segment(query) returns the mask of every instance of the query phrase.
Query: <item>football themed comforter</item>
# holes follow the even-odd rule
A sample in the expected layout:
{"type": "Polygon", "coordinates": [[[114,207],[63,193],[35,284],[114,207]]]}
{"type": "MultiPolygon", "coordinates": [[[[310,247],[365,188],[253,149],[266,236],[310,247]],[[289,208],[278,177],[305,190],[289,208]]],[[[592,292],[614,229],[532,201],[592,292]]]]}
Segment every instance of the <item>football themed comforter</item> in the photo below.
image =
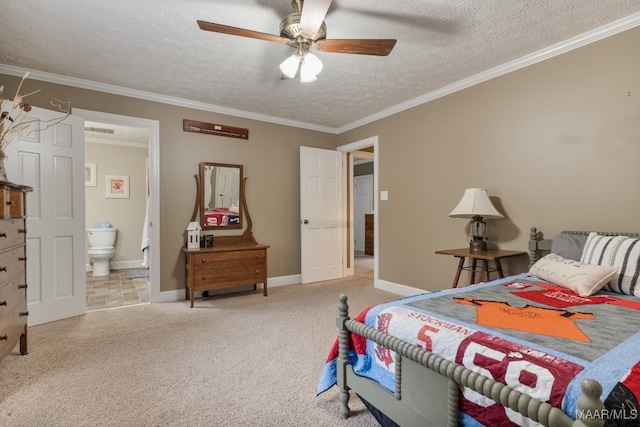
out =
{"type": "MultiPolygon", "coordinates": [[[[603,399],[607,412],[606,425],[640,425],[639,405],[640,393],[640,298],[602,291],[590,297],[582,297],[571,291],[526,275],[522,274],[481,284],[405,298],[369,308],[355,318],[367,325],[402,339],[562,409],[574,419],[578,415],[576,401],[581,392],[580,381],[585,378],[596,379],[603,387],[603,399]]],[[[394,389],[394,354],[389,350],[352,333],[352,349],[350,353],[355,373],[375,380],[390,391],[394,389]]],[[[471,390],[463,389],[460,402],[461,422],[465,425],[537,425],[522,416],[471,390]]],[[[318,395],[336,384],[337,342],[331,351],[318,386],[318,395]]]]}

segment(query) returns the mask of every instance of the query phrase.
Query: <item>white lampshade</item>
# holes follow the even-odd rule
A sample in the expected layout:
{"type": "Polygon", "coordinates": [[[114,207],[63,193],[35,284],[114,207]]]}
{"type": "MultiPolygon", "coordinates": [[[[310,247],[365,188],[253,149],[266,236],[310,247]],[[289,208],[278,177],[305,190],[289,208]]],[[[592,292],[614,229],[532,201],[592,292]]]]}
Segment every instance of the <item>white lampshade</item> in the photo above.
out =
{"type": "Polygon", "coordinates": [[[503,218],[503,216],[492,204],[487,193],[486,189],[478,188],[470,188],[465,190],[461,200],[449,215],[451,218],[471,218],[479,215],[485,219],[494,219],[503,218]]]}
{"type": "Polygon", "coordinates": [[[283,74],[288,78],[294,78],[297,73],[300,64],[300,60],[297,54],[293,54],[280,64],[280,69],[283,74]]]}
{"type": "Polygon", "coordinates": [[[319,58],[315,54],[308,52],[303,58],[301,62],[300,75],[301,82],[310,82],[316,80],[316,76],[322,71],[323,65],[319,58]]]}

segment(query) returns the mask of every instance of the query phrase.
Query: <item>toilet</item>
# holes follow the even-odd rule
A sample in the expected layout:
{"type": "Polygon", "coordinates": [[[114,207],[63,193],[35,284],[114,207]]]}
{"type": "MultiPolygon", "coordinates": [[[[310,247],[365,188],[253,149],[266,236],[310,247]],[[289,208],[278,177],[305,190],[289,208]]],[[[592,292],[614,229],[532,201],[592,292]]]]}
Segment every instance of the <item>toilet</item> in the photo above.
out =
{"type": "Polygon", "coordinates": [[[115,241],[117,232],[117,228],[89,228],[87,231],[89,246],[88,255],[91,260],[93,276],[103,276],[108,275],[110,270],[109,264],[110,259],[115,255],[115,241]]]}

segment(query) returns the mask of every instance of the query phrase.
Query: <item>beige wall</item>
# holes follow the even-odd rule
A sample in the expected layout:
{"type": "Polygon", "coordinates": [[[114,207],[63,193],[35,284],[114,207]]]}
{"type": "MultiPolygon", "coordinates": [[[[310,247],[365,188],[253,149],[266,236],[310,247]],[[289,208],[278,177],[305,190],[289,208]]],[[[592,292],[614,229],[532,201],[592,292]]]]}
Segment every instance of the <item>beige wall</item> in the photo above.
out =
{"type": "MultiPolygon", "coordinates": [[[[85,186],[85,223],[87,228],[93,227],[95,223],[104,219],[118,230],[116,240],[115,253],[110,262],[127,267],[139,266],[143,258],[141,243],[143,227],[146,210],[146,172],[148,153],[148,149],[101,143],[85,143],[85,162],[96,163],[97,178],[95,187],[85,186]],[[129,198],[106,198],[106,181],[106,175],[129,176],[129,198]]],[[[88,256],[85,261],[90,262],[88,256]]]]}
{"type": "MultiPolygon", "coordinates": [[[[57,97],[71,102],[72,108],[76,108],[156,120],[160,122],[160,218],[161,252],[160,261],[161,291],[184,289],[184,260],[180,251],[185,241],[185,231],[193,211],[196,194],[196,185],[193,177],[198,171],[198,162],[205,161],[244,165],[244,174],[247,179],[247,203],[252,217],[254,235],[259,242],[270,245],[268,260],[268,274],[270,278],[300,274],[299,189],[299,149],[301,145],[322,148],[335,148],[336,135],[240,118],[71,87],[27,79],[22,89],[23,94],[40,88],[42,90],[28,99],[35,106],[48,108],[50,98],[57,97]],[[243,140],[185,132],[181,129],[184,118],[222,124],[249,129],[249,140],[243,140]]],[[[17,77],[0,75],[0,82],[5,85],[5,93],[14,94],[19,81],[17,77]]]]}
{"type": "MultiPolygon", "coordinates": [[[[389,191],[389,200],[379,203],[380,279],[425,289],[438,289],[450,286],[457,261],[451,257],[433,254],[435,250],[467,246],[464,220],[447,217],[467,187],[486,187],[506,219],[488,222],[492,244],[504,249],[525,249],[530,227],[537,226],[549,237],[564,229],[639,231],[640,159],[640,55],[636,54],[640,42],[640,27],[414,108],[340,135],[339,145],[379,135],[379,189],[389,191]]],[[[525,259],[508,265],[508,272],[514,273],[526,270],[525,259]]]]}
{"type": "MultiPolygon", "coordinates": [[[[41,82],[28,81],[23,90],[43,89],[31,99],[38,106],[46,107],[52,96],[71,101],[74,107],[158,120],[160,124],[161,290],[182,289],[184,264],[180,251],[195,199],[195,175],[199,161],[243,164],[248,181],[247,196],[257,240],[269,245],[269,277],[278,277],[300,273],[299,216],[299,145],[332,148],[378,134],[379,138],[379,189],[389,191],[389,200],[379,202],[380,279],[425,289],[441,289],[450,286],[456,263],[453,258],[434,254],[434,250],[466,246],[465,220],[447,218],[466,187],[485,186],[506,218],[489,223],[491,243],[505,249],[525,249],[530,226],[538,226],[549,238],[563,229],[616,230],[638,231],[640,203],[637,186],[640,179],[640,56],[636,54],[640,39],[640,27],[615,36],[339,135],[332,135],[41,82]],[[182,132],[183,117],[251,129],[249,141],[182,132]]],[[[14,93],[18,78],[0,75],[8,94],[14,93]]],[[[526,259],[506,265],[507,274],[526,270],[526,259]]]]}

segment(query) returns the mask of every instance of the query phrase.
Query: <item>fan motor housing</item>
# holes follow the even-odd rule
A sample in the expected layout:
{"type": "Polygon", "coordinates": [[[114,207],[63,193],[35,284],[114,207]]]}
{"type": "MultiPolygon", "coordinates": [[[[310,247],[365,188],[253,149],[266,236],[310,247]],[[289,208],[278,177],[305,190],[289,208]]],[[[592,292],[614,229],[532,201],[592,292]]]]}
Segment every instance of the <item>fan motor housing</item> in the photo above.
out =
{"type": "Polygon", "coordinates": [[[325,39],[326,37],[326,25],[323,21],[317,32],[311,37],[304,35],[300,26],[300,21],[301,13],[295,12],[285,17],[280,24],[280,34],[281,36],[295,41],[300,38],[314,42],[325,39]]]}

